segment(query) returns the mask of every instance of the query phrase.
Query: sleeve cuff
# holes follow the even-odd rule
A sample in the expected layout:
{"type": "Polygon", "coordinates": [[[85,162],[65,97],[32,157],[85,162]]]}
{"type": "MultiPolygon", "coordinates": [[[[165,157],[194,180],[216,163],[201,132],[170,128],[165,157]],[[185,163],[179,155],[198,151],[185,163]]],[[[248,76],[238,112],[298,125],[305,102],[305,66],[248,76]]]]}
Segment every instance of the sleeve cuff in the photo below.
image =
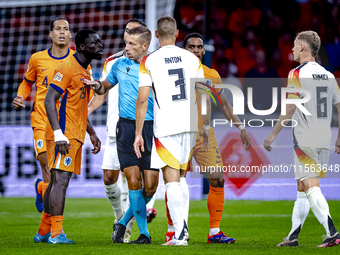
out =
{"type": "Polygon", "coordinates": [[[34,81],[29,80],[25,77],[24,76],[24,80],[29,83],[32,84],[34,84],[36,82],[34,81]]]}
{"type": "Polygon", "coordinates": [[[52,83],[51,82],[49,86],[53,88],[58,91],[58,92],[62,94],[62,93],[65,91],[56,85],[52,83]]]}

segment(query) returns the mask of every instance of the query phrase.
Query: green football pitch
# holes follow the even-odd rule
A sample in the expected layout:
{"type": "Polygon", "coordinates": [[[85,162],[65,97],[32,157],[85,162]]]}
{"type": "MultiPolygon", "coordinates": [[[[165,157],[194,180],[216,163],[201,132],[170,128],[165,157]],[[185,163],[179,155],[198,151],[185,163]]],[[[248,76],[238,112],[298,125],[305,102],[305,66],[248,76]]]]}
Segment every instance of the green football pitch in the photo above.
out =
{"type": "MultiPolygon", "coordinates": [[[[274,202],[262,201],[225,201],[225,207],[221,224],[221,230],[237,240],[234,244],[207,244],[207,238],[209,227],[209,216],[206,204],[206,200],[190,202],[189,227],[190,239],[188,247],[175,247],[161,246],[164,241],[164,237],[167,227],[167,220],[165,214],[164,200],[157,200],[155,204],[157,211],[157,217],[148,225],[152,238],[152,245],[113,244],[111,240],[113,217],[113,211],[107,199],[67,199],[64,216],[64,230],[68,237],[77,243],[73,245],[54,245],[43,243],[34,243],[33,238],[39,226],[41,214],[36,211],[33,198],[0,198],[0,254],[133,254],[244,254],[340,254],[340,247],[326,248],[316,248],[322,241],[321,236],[326,233],[311,211],[299,236],[299,247],[275,247],[288,233],[291,226],[291,214],[294,201],[278,201],[274,202]]],[[[340,229],[340,201],[329,201],[330,211],[335,224],[340,229]]],[[[136,223],[133,228],[132,239],[136,239],[139,233],[136,223]]]]}

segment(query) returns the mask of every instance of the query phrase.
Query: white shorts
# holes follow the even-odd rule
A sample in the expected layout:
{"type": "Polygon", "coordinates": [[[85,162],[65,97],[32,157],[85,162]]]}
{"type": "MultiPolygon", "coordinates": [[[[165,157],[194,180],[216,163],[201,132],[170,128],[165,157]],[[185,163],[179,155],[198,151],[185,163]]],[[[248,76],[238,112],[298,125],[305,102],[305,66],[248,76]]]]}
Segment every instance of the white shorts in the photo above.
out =
{"type": "Polygon", "coordinates": [[[120,170],[120,165],[118,157],[117,148],[116,137],[111,137],[107,136],[106,144],[105,149],[103,160],[102,169],[105,170],[120,170]]]}
{"type": "Polygon", "coordinates": [[[151,168],[160,169],[167,165],[175,169],[181,170],[179,169],[185,170],[187,169],[187,165],[191,155],[191,152],[196,142],[196,132],[187,132],[158,138],[154,137],[153,142],[151,156],[151,168]]]}
{"type": "Polygon", "coordinates": [[[328,166],[330,155],[330,150],[322,148],[310,148],[306,147],[304,148],[298,148],[294,149],[294,153],[295,175],[295,179],[300,181],[311,178],[317,178],[319,177],[324,178],[326,174],[328,166]]]}

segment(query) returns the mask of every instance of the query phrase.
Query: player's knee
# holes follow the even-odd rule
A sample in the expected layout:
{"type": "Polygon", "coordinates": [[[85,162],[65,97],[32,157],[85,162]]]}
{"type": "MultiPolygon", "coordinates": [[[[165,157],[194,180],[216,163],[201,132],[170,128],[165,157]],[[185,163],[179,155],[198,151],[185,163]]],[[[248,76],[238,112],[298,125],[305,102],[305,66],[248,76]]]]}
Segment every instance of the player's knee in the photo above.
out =
{"type": "Polygon", "coordinates": [[[130,180],[130,182],[128,184],[129,189],[132,190],[137,190],[141,189],[141,181],[137,179],[132,179],[134,180],[130,180]]]}
{"type": "Polygon", "coordinates": [[[217,187],[219,188],[224,187],[224,178],[217,178],[215,179],[211,179],[211,181],[210,185],[213,187],[217,187]]]}

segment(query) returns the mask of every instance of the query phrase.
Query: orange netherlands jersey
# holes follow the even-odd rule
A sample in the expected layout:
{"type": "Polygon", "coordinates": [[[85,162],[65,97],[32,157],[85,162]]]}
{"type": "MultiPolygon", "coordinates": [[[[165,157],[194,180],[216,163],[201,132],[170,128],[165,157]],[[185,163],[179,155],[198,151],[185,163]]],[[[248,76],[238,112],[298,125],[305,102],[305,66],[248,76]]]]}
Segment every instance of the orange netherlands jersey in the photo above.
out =
{"type": "Polygon", "coordinates": [[[20,85],[18,89],[17,95],[23,95],[24,99],[26,99],[30,92],[34,83],[36,84],[36,94],[33,103],[33,109],[31,113],[31,127],[45,130],[47,118],[44,104],[44,100],[48,89],[48,85],[51,81],[54,73],[55,68],[64,60],[70,56],[75,52],[69,49],[67,53],[64,57],[59,58],[53,57],[51,53],[51,49],[48,49],[34,54],[30,57],[28,69],[25,75],[24,80],[20,85]]]}
{"type": "MultiPolygon", "coordinates": [[[[204,77],[210,80],[212,84],[208,85],[212,87],[215,87],[215,84],[222,84],[222,82],[221,78],[216,70],[210,68],[204,65],[203,65],[204,77]]],[[[203,119],[202,115],[201,110],[200,100],[198,100],[198,94],[196,93],[197,104],[198,110],[198,129],[199,131],[202,129],[203,125],[203,119]]],[[[222,91],[222,89],[220,88],[215,90],[219,95],[222,91]]],[[[205,88],[210,92],[212,92],[211,94],[215,94],[210,90],[210,88],[205,88]]]]}
{"type": "MultiPolygon", "coordinates": [[[[51,87],[62,93],[57,106],[60,127],[65,136],[69,139],[75,139],[84,144],[85,133],[86,135],[87,122],[88,104],[90,100],[92,88],[83,84],[83,80],[86,79],[91,80],[90,66],[84,67],[74,53],[73,56],[68,58],[57,66],[54,72],[53,78],[49,85],[51,87]]],[[[54,140],[54,136],[52,128],[49,121],[46,126],[46,140],[54,140]]]]}

